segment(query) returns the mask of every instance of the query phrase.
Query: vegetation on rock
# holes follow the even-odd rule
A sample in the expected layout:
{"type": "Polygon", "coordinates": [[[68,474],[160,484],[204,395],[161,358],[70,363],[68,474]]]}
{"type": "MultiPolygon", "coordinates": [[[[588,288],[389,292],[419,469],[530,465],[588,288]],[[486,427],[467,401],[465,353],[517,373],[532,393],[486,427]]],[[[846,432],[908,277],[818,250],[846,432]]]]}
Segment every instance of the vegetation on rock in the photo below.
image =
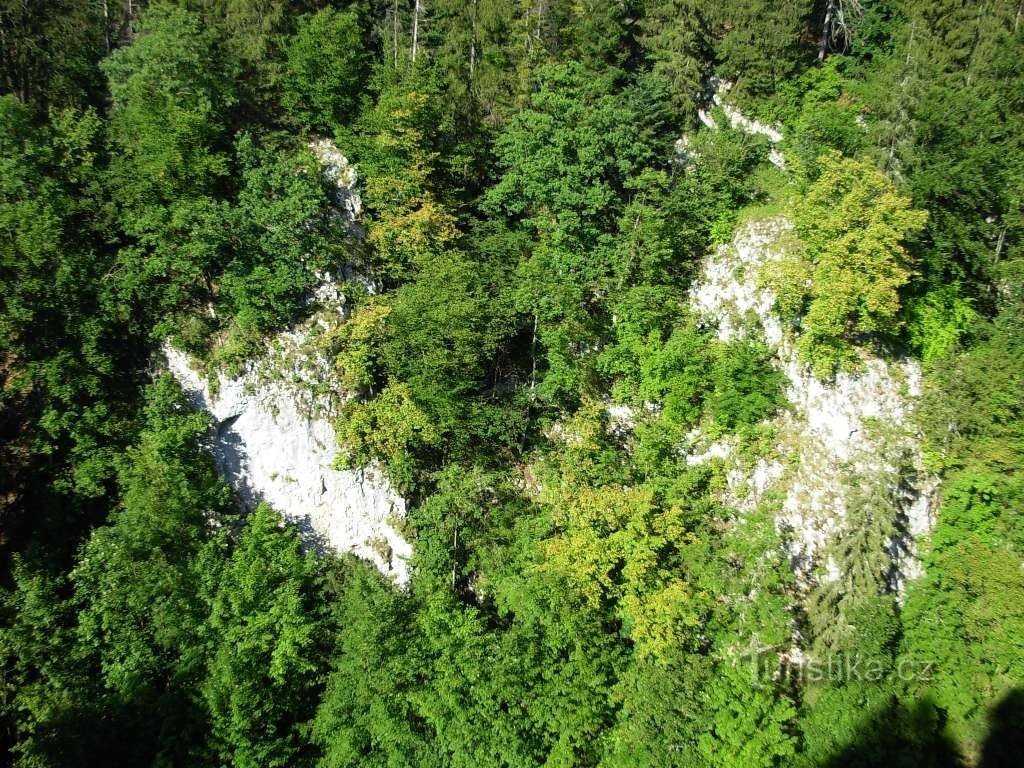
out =
{"type": "Polygon", "coordinates": [[[1019,761],[1024,706],[1024,214],[1024,25],[1019,1],[887,0],[516,0],[167,0],[30,4],[3,0],[0,13],[0,745],[14,766],[145,765],[498,767],[1007,766],[1019,761]],[[161,369],[160,345],[168,340],[209,365],[244,369],[276,334],[302,327],[314,363],[307,370],[287,349],[272,358],[331,402],[344,464],[382,467],[409,502],[403,530],[414,546],[405,590],[350,553],[310,551],[299,528],[265,503],[244,511],[214,467],[209,422],[161,369]],[[896,455],[828,457],[828,477],[843,477],[844,527],[792,532],[777,492],[739,500],[731,449],[754,471],[774,452],[794,376],[826,388],[873,355],[919,359],[925,373],[918,420],[927,468],[896,455]],[[794,225],[785,256],[764,277],[799,356],[784,360],[754,332],[719,337],[689,301],[702,264],[767,209],[794,225]],[[323,146],[337,147],[357,167],[363,215],[352,223],[317,159],[323,146]],[[933,526],[907,553],[906,488],[924,470],[937,475],[933,526]],[[784,136],[749,135],[711,106],[712,87],[721,98],[784,136]],[[792,537],[807,533],[824,541],[811,567],[794,571],[792,537]],[[893,578],[894,561],[913,554],[923,567],[915,579],[893,578]],[[319,301],[325,278],[344,300],[319,301]],[[769,148],[782,152],[784,171],[767,164],[769,148]]]}

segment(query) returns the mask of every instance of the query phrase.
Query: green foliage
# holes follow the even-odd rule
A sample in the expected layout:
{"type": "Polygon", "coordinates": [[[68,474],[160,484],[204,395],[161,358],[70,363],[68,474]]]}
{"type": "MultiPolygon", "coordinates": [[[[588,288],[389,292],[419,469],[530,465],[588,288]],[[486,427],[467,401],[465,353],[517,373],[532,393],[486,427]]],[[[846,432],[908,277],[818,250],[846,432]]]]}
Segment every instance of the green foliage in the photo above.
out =
{"type": "Polygon", "coordinates": [[[431,176],[436,170],[437,154],[433,149],[439,129],[439,98],[434,81],[416,70],[397,75],[379,76],[376,86],[379,90],[375,104],[361,115],[355,127],[355,156],[366,176],[364,198],[367,208],[367,241],[373,252],[372,267],[391,283],[406,279],[435,257],[451,249],[459,234],[456,219],[434,192],[431,176]]]}
{"type": "MultiPolygon", "coordinates": [[[[897,677],[897,654],[901,629],[899,616],[891,596],[876,596],[868,598],[845,617],[850,626],[841,643],[831,646],[821,646],[815,661],[820,665],[815,672],[813,666],[805,673],[810,680],[806,680],[802,722],[803,748],[795,764],[808,767],[826,764],[850,745],[858,742],[864,723],[864,713],[884,711],[902,684],[897,677]],[[858,674],[845,679],[830,679],[827,663],[844,668],[857,668],[858,674]]],[[[889,752],[893,760],[899,760],[904,752],[911,753],[911,733],[899,733],[901,724],[897,715],[885,714],[889,720],[882,726],[905,740],[889,752]]],[[[875,756],[865,753],[862,759],[869,761],[875,756]]]]}
{"type": "Polygon", "coordinates": [[[705,391],[711,386],[709,381],[707,339],[690,324],[674,328],[667,340],[662,341],[660,331],[643,331],[631,323],[624,322],[617,329],[619,341],[609,353],[608,362],[613,372],[622,374],[615,391],[618,398],[641,404],[647,402],[661,404],[665,421],[685,427],[697,420],[705,391]]]}
{"type": "Polygon", "coordinates": [[[18,557],[11,568],[11,585],[0,592],[0,611],[4,621],[0,629],[0,657],[3,663],[0,679],[0,699],[3,703],[11,758],[25,764],[40,763],[49,754],[64,752],[80,757],[96,744],[88,736],[87,729],[73,727],[79,707],[100,692],[82,672],[84,655],[75,643],[73,606],[67,595],[67,579],[50,574],[18,557]]]}
{"type": "Polygon", "coordinates": [[[309,153],[286,142],[281,146],[271,140],[258,147],[249,136],[241,136],[237,147],[242,170],[237,206],[231,213],[234,226],[235,254],[225,267],[219,283],[220,300],[243,331],[265,332],[294,320],[302,308],[307,293],[317,282],[317,273],[336,263],[344,233],[329,205],[319,166],[309,153]]]}
{"type": "Polygon", "coordinates": [[[364,83],[366,66],[362,31],[356,14],[351,11],[343,12],[327,7],[302,20],[287,50],[287,72],[283,92],[283,101],[293,120],[307,129],[327,131],[351,121],[364,83]]]}
{"type": "Polygon", "coordinates": [[[158,322],[169,314],[211,300],[212,282],[225,259],[230,218],[227,203],[216,194],[229,170],[224,147],[228,109],[234,100],[231,83],[232,72],[221,55],[217,37],[203,25],[199,16],[179,6],[157,4],[147,10],[135,44],[117,51],[104,62],[113,104],[109,129],[112,147],[110,190],[120,209],[121,223],[130,240],[118,257],[117,287],[123,301],[140,301],[147,321],[156,320],[158,335],[173,330],[173,324],[158,322]]]}
{"type": "Polygon", "coordinates": [[[57,579],[35,566],[19,566],[13,600],[19,603],[18,620],[5,629],[4,645],[14,655],[13,674],[23,676],[16,701],[20,711],[17,750],[24,765],[80,763],[102,747],[113,764],[182,760],[196,752],[204,737],[202,709],[194,699],[204,669],[203,628],[208,609],[202,595],[213,523],[222,521],[231,504],[229,491],[216,475],[210,458],[198,449],[208,419],[188,409],[177,383],[165,376],[147,390],[140,441],[123,456],[118,472],[124,495],[109,524],[96,529],[83,546],[69,580],[57,579]]]}
{"type": "Polygon", "coordinates": [[[916,692],[930,697],[948,713],[947,732],[971,754],[977,754],[986,733],[988,708],[1016,684],[1024,658],[1019,641],[1021,573],[1019,564],[1024,545],[1024,532],[1018,512],[1024,493],[1021,472],[1024,444],[1019,394],[1024,368],[1017,334],[1012,331],[1011,308],[973,348],[952,352],[933,363],[934,369],[924,398],[923,421],[930,439],[931,459],[946,474],[940,513],[926,551],[924,577],[909,587],[905,612],[907,638],[904,653],[913,662],[933,662],[933,674],[917,683],[916,692]]]}
{"type": "MultiPolygon", "coordinates": [[[[529,109],[519,114],[499,136],[496,147],[502,177],[488,193],[488,207],[522,219],[538,234],[553,240],[552,245],[594,244],[600,232],[611,224],[606,218],[612,197],[627,178],[650,158],[650,149],[636,139],[641,118],[613,95],[607,76],[589,72],[577,64],[546,67],[538,71],[539,87],[531,98],[529,109]]],[[[578,277],[589,277],[585,270],[578,277]]]]}
{"type": "Polygon", "coordinates": [[[909,340],[920,353],[923,361],[927,363],[945,358],[957,349],[961,341],[976,323],[979,316],[972,307],[972,301],[961,296],[958,284],[952,284],[929,291],[921,297],[914,297],[907,303],[907,335],[909,340]]]}
{"type": "Polygon", "coordinates": [[[279,53],[281,38],[288,29],[289,11],[297,11],[303,6],[302,2],[287,3],[282,0],[261,0],[255,3],[244,0],[207,0],[203,4],[203,10],[207,13],[206,19],[220,31],[233,57],[250,69],[273,68],[279,53]]]}
{"type": "Polygon", "coordinates": [[[691,325],[678,325],[664,342],[655,330],[641,336],[635,323],[622,322],[617,329],[619,337],[617,344],[608,350],[604,362],[610,372],[618,374],[613,391],[617,398],[638,406],[648,403],[659,404],[663,422],[676,428],[680,435],[697,422],[704,411],[720,429],[731,431],[743,426],[751,426],[771,416],[782,404],[784,375],[772,365],[772,354],[763,344],[748,342],[716,343],[691,325]]]}
{"type": "Polygon", "coordinates": [[[712,365],[710,379],[713,390],[709,396],[708,409],[715,422],[725,429],[732,430],[744,425],[753,425],[771,416],[784,402],[783,392],[784,374],[773,366],[771,351],[762,343],[741,343],[726,344],[718,350],[712,365]]]}
{"type": "Polygon", "coordinates": [[[796,172],[813,181],[821,172],[820,157],[834,151],[850,158],[860,154],[867,148],[867,138],[863,126],[862,105],[851,92],[853,84],[840,72],[841,59],[832,57],[820,68],[807,71],[797,87],[804,91],[794,116],[785,124],[787,156],[796,163],[796,172]]]}
{"type": "MultiPolygon", "coordinates": [[[[49,126],[33,127],[30,112],[11,97],[0,98],[0,224],[5,234],[0,245],[0,293],[3,297],[3,312],[0,318],[0,357],[3,361],[3,407],[12,424],[21,424],[10,433],[16,454],[35,456],[41,472],[30,484],[95,497],[104,494],[113,472],[113,457],[130,433],[131,384],[123,373],[136,343],[125,327],[120,312],[108,303],[109,291],[103,279],[115,266],[105,240],[110,222],[101,185],[105,158],[102,149],[102,121],[96,113],[56,112],[49,126]]],[[[12,470],[20,462],[11,457],[12,470]]]]}
{"type": "Polygon", "coordinates": [[[812,4],[802,0],[786,0],[780,3],[767,0],[727,0],[714,7],[713,19],[718,39],[715,49],[719,75],[735,83],[735,92],[742,97],[768,94],[796,71],[799,63],[807,54],[801,50],[801,38],[807,17],[812,12],[812,4]]]}
{"type": "Polygon", "coordinates": [[[1010,480],[1017,477],[1024,448],[1023,412],[1018,394],[1024,380],[1024,353],[1014,326],[1001,322],[988,330],[985,339],[969,350],[956,353],[932,365],[936,374],[941,370],[941,378],[934,374],[925,393],[922,418],[929,440],[930,454],[940,469],[951,471],[973,470],[988,468],[1010,480]]]}
{"type": "Polygon", "coordinates": [[[139,445],[129,451],[121,471],[122,507],[113,517],[109,526],[95,530],[83,549],[71,578],[83,603],[78,615],[79,641],[98,656],[106,684],[128,698],[147,686],[158,688],[164,680],[181,676],[195,682],[196,633],[206,615],[201,599],[200,555],[214,525],[219,524],[231,505],[229,490],[217,477],[210,459],[199,450],[209,422],[203,414],[190,412],[177,384],[167,375],[150,388],[145,409],[146,430],[141,433],[139,445]]]}
{"type": "Polygon", "coordinates": [[[666,201],[664,211],[678,231],[678,257],[693,259],[702,254],[710,236],[716,244],[730,238],[738,209],[758,199],[761,195],[755,170],[763,163],[768,147],[764,137],[749,135],[739,131],[723,130],[718,132],[702,131],[689,138],[682,157],[685,172],[666,201]]]}
{"type": "Polygon", "coordinates": [[[390,383],[376,397],[364,402],[351,401],[345,408],[335,428],[343,448],[342,464],[353,468],[362,467],[374,462],[382,462],[387,465],[391,479],[401,487],[409,487],[413,481],[410,451],[434,444],[438,438],[436,431],[427,416],[416,404],[407,385],[399,383],[390,383]]]}
{"type": "Polygon", "coordinates": [[[913,65],[898,74],[907,83],[889,96],[902,110],[902,140],[891,152],[894,167],[903,173],[917,204],[932,212],[925,234],[925,263],[938,280],[964,278],[983,279],[1020,237],[1019,192],[1021,188],[1020,131],[1004,129],[1019,120],[1024,102],[1012,62],[1020,58],[1022,46],[1017,8],[1010,3],[995,3],[988,14],[973,16],[971,11],[942,1],[908,9],[909,25],[916,33],[906,41],[903,57],[913,65]]]}
{"type": "Polygon", "coordinates": [[[4,2],[0,11],[3,18],[3,56],[0,62],[3,76],[0,82],[0,95],[14,95],[24,104],[45,115],[47,108],[82,108],[102,98],[101,76],[98,65],[105,48],[109,53],[109,41],[129,18],[128,9],[106,8],[107,14],[101,14],[101,6],[77,3],[72,0],[59,0],[47,6],[44,12],[20,2],[4,2]]]}
{"type": "Polygon", "coordinates": [[[851,344],[867,335],[896,330],[899,322],[900,290],[913,275],[913,261],[903,242],[921,229],[927,220],[926,212],[912,209],[910,200],[898,194],[891,183],[870,161],[849,159],[834,155],[823,158],[821,176],[812,184],[796,209],[795,224],[803,249],[767,279],[779,297],[779,305],[785,315],[799,321],[802,330],[798,343],[801,355],[821,377],[854,360],[851,344]],[[792,259],[804,259],[804,265],[794,264],[792,259]],[[795,279],[796,274],[807,274],[805,279],[795,279]]]}
{"type": "Polygon", "coordinates": [[[653,63],[652,70],[653,75],[664,80],[673,96],[673,104],[692,122],[698,107],[697,100],[702,92],[712,59],[712,37],[706,12],[699,4],[690,0],[656,0],[647,3],[642,21],[643,35],[640,42],[653,63]]]}
{"type": "Polygon", "coordinates": [[[919,665],[932,664],[928,678],[917,682],[921,695],[931,695],[948,713],[947,731],[960,743],[973,746],[981,743],[985,737],[987,706],[1013,688],[1024,671],[1024,656],[1018,639],[1024,629],[1024,618],[1019,597],[1024,586],[1017,553],[1004,545],[989,545],[967,532],[955,546],[935,554],[928,560],[925,577],[913,587],[908,595],[904,618],[907,629],[906,658],[919,665]]]}
{"type": "Polygon", "coordinates": [[[720,667],[720,672],[704,692],[705,704],[710,715],[711,730],[697,738],[697,747],[705,764],[735,767],[746,766],[760,766],[767,768],[793,756],[795,749],[795,740],[790,732],[795,709],[783,698],[776,698],[750,689],[750,672],[741,665],[720,667]]]}
{"type": "Polygon", "coordinates": [[[82,549],[72,577],[79,606],[77,636],[79,646],[97,659],[103,685],[120,699],[134,702],[148,734],[136,734],[142,745],[149,739],[160,760],[179,759],[195,749],[194,742],[203,731],[203,714],[194,697],[204,669],[204,625],[208,609],[203,595],[214,527],[227,519],[232,505],[229,490],[216,475],[210,458],[200,450],[208,424],[206,416],[190,410],[176,382],[164,375],[147,392],[144,416],[146,427],[137,446],[128,451],[121,469],[122,505],[107,526],[95,530],[82,549]],[[173,722],[176,731],[166,729],[173,722]]]}
{"type": "Polygon", "coordinates": [[[552,401],[576,396],[589,388],[591,376],[585,349],[596,342],[594,317],[600,312],[598,295],[612,272],[612,257],[608,250],[619,224],[621,192],[652,158],[653,148],[641,133],[645,121],[634,105],[617,98],[612,91],[612,75],[587,72],[581,65],[544,66],[538,70],[539,89],[532,95],[529,108],[516,116],[498,137],[496,147],[502,176],[486,195],[487,210],[505,215],[537,242],[529,258],[519,263],[517,307],[534,320],[531,336],[531,386],[541,400],[552,401]],[[538,351],[544,353],[543,367],[538,365],[538,351]]]}
{"type": "Polygon", "coordinates": [[[334,367],[338,385],[342,391],[364,398],[373,397],[382,365],[381,359],[381,347],[386,334],[386,321],[392,310],[389,305],[371,300],[359,306],[347,320],[331,329],[328,343],[334,354],[334,367]]]}
{"type": "Polygon", "coordinates": [[[128,3],[0,2],[0,744],[16,766],[124,765],[357,766],[444,768],[990,765],[1016,724],[1022,657],[1024,455],[1022,45],[1019,3],[895,2],[501,0],[337,3],[230,0],[128,3]],[[805,360],[822,376],[858,361],[858,343],[922,357],[926,373],[919,418],[940,500],[931,534],[914,542],[925,572],[892,594],[905,481],[922,473],[913,454],[873,457],[892,471],[848,470],[843,534],[826,541],[818,581],[795,585],[773,493],[732,510],[728,461],[691,465],[695,436],[726,439],[752,465],[770,448],[785,379],[767,347],[751,339],[720,342],[686,310],[699,260],[732,237],[736,222],[770,214],[794,218],[796,236],[768,279],[805,360]],[[208,422],[157,369],[152,344],[170,336],[214,367],[241,372],[278,332],[304,317],[310,360],[282,353],[297,372],[330,370],[309,392],[328,396],[345,469],[382,467],[406,500],[407,519],[393,521],[414,546],[409,587],[400,590],[355,557],[313,551],[266,505],[242,515],[207,454],[208,422]],[[732,82],[725,99],[748,115],[783,124],[786,170],[767,166],[768,140],[724,127],[694,131],[712,73],[732,82]],[[365,214],[345,227],[305,140],[329,135],[356,165],[365,214]],[[808,662],[869,659],[873,678],[817,679],[793,668],[795,642],[808,662]],[[323,271],[342,276],[340,313],[317,305],[310,293],[323,271]]]}
{"type": "Polygon", "coordinates": [[[438,431],[456,444],[466,439],[462,433],[469,424],[466,402],[483,384],[486,361],[492,356],[500,338],[507,332],[506,309],[501,301],[494,299],[487,273],[477,264],[455,254],[438,256],[419,275],[416,281],[403,286],[395,292],[388,321],[388,338],[382,348],[385,365],[390,375],[408,384],[418,404],[429,416],[438,431]]]}
{"type": "Polygon", "coordinates": [[[316,764],[322,768],[416,766],[439,765],[438,758],[413,706],[412,694],[417,688],[417,670],[422,661],[418,656],[416,630],[411,620],[408,603],[369,566],[362,563],[347,579],[336,605],[338,625],[343,628],[325,691],[311,727],[311,739],[322,750],[316,764]]]}
{"type": "Polygon", "coordinates": [[[210,711],[211,738],[220,762],[241,766],[288,766],[300,763],[309,752],[301,733],[304,724],[312,717],[324,668],[323,649],[323,618],[315,603],[318,566],[313,553],[304,553],[295,529],[282,528],[279,516],[262,503],[250,514],[234,551],[208,588],[212,590],[208,630],[216,645],[209,657],[209,670],[201,691],[210,711]]]}
{"type": "Polygon", "coordinates": [[[823,553],[824,566],[841,574],[838,579],[823,575],[809,596],[806,609],[809,639],[815,649],[824,654],[840,649],[857,647],[848,644],[858,631],[857,621],[863,619],[862,606],[887,597],[895,575],[892,553],[896,541],[908,534],[900,523],[902,519],[898,494],[899,478],[914,471],[904,456],[883,456],[888,470],[866,477],[853,472],[845,479],[846,493],[846,530],[825,546],[823,553]]]}
{"type": "Polygon", "coordinates": [[[118,50],[104,62],[112,100],[111,133],[119,151],[117,156],[119,197],[140,214],[139,208],[210,191],[216,179],[227,171],[223,156],[213,149],[223,135],[226,110],[232,104],[231,71],[220,56],[217,37],[203,25],[199,16],[181,7],[160,2],[147,10],[134,44],[118,50]]]}

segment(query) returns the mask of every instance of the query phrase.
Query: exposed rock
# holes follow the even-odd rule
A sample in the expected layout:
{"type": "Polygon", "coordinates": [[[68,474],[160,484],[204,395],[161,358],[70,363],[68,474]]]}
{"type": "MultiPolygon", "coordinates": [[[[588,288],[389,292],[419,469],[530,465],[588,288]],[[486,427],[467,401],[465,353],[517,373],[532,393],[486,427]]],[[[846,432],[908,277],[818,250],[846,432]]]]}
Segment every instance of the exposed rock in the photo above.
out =
{"type": "MultiPolygon", "coordinates": [[[[233,486],[243,504],[250,508],[263,500],[301,528],[311,546],[356,554],[370,561],[401,585],[407,583],[411,547],[398,530],[405,515],[405,503],[377,467],[345,471],[334,467],[340,450],[330,418],[348,394],[337,389],[330,361],[316,343],[321,334],[347,319],[347,301],[334,274],[326,272],[317,275],[320,282],[308,299],[317,309],[307,321],[268,340],[265,354],[247,363],[243,374],[234,378],[220,374],[212,391],[188,355],[166,344],[164,350],[170,370],[197,407],[210,412],[216,421],[208,443],[220,472],[233,486]]],[[[355,238],[361,237],[361,200],[356,188],[357,172],[331,140],[313,140],[309,146],[323,167],[324,179],[331,186],[335,214],[355,238]]],[[[369,293],[376,293],[378,285],[350,264],[336,270],[347,281],[359,281],[369,293]]]]}
{"type": "Polygon", "coordinates": [[[699,159],[699,154],[692,146],[693,142],[690,136],[685,134],[677,139],[674,145],[674,150],[673,161],[680,169],[684,169],[694,161],[699,159]]]}
{"type": "Polygon", "coordinates": [[[769,161],[781,169],[785,167],[784,157],[775,145],[784,139],[779,126],[770,126],[745,116],[737,109],[728,103],[725,98],[732,86],[730,82],[712,76],[709,82],[708,87],[703,99],[706,107],[698,110],[698,117],[706,127],[717,130],[718,125],[710,113],[710,107],[720,107],[731,127],[749,134],[765,136],[773,145],[769,154],[769,161]]]}
{"type": "MultiPolygon", "coordinates": [[[[168,345],[164,349],[170,370],[196,406],[211,413],[216,423],[208,441],[218,468],[248,508],[263,500],[300,527],[313,546],[352,553],[371,561],[402,586],[408,580],[407,561],[412,549],[397,530],[405,514],[405,503],[378,469],[342,470],[333,468],[339,449],[331,423],[321,410],[330,406],[311,397],[299,383],[266,380],[255,365],[239,378],[220,377],[214,394],[186,354],[168,345]]],[[[291,343],[302,342],[299,335],[291,343]]]]}
{"type": "MultiPolygon", "coordinates": [[[[719,339],[762,338],[775,353],[776,363],[786,376],[789,410],[774,421],[778,437],[774,456],[759,457],[753,467],[745,466],[736,455],[734,439],[702,445],[699,431],[691,435],[688,462],[695,465],[715,458],[726,462],[727,502],[745,512],[757,505],[768,491],[778,491],[784,497],[777,521],[789,540],[791,562],[800,587],[841,577],[836,563],[822,554],[828,544],[847,534],[847,503],[852,486],[866,484],[884,485],[890,498],[893,527],[900,533],[888,545],[893,564],[889,584],[895,591],[921,571],[915,555],[915,538],[931,529],[931,504],[938,482],[925,471],[919,439],[910,416],[921,389],[921,371],[914,360],[888,361],[865,353],[858,373],[841,372],[830,382],[819,381],[802,361],[774,310],[775,296],[757,281],[762,265],[782,257],[784,242],[792,226],[786,218],[778,217],[741,226],[731,245],[724,245],[704,261],[701,275],[690,291],[690,306],[707,324],[715,326],[719,339]]],[[[773,146],[769,160],[782,169],[784,161],[776,146],[784,138],[779,128],[747,118],[724,100],[732,84],[711,77],[704,99],[706,105],[720,107],[732,128],[767,137],[773,146]]],[[[716,121],[703,109],[699,119],[710,128],[717,128],[716,121]]],[[[675,150],[685,155],[689,142],[679,141],[675,150]]]]}
{"type": "MultiPolygon", "coordinates": [[[[698,453],[693,453],[686,455],[686,461],[690,466],[703,464],[713,459],[720,459],[724,460],[730,456],[734,448],[734,441],[724,439],[713,442],[706,446],[702,452],[698,453]]],[[[691,433],[691,439],[695,440],[699,438],[699,432],[691,433]]]]}
{"type": "Polygon", "coordinates": [[[621,438],[627,436],[635,428],[636,414],[635,410],[631,407],[627,405],[617,404],[609,404],[606,408],[609,430],[615,435],[621,438]]]}
{"type": "Polygon", "coordinates": [[[362,213],[361,197],[357,190],[358,175],[355,168],[330,139],[318,139],[310,142],[308,146],[322,166],[324,178],[333,189],[333,200],[340,215],[345,217],[351,225],[356,225],[362,213]]]}
{"type": "Polygon", "coordinates": [[[752,469],[741,466],[728,440],[702,446],[696,438],[687,461],[698,464],[715,457],[726,461],[730,501],[742,511],[752,509],[768,490],[778,490],[784,498],[777,520],[790,542],[791,561],[799,583],[806,587],[812,580],[838,577],[835,564],[821,561],[826,544],[846,534],[846,513],[851,483],[877,481],[886,483],[893,501],[894,526],[903,533],[889,547],[894,562],[890,586],[898,590],[904,580],[920,572],[913,541],[931,526],[931,498],[937,483],[924,472],[919,437],[910,418],[921,389],[921,372],[916,362],[908,360],[887,361],[864,353],[861,371],[840,373],[831,381],[820,381],[799,358],[794,343],[773,311],[774,295],[758,283],[758,273],[764,264],[783,257],[782,244],[792,225],[782,217],[742,225],[731,244],[721,247],[707,259],[690,295],[692,309],[716,330],[720,339],[761,338],[775,351],[776,363],[787,377],[786,395],[791,407],[774,421],[778,437],[775,455],[760,458],[752,469]]]}

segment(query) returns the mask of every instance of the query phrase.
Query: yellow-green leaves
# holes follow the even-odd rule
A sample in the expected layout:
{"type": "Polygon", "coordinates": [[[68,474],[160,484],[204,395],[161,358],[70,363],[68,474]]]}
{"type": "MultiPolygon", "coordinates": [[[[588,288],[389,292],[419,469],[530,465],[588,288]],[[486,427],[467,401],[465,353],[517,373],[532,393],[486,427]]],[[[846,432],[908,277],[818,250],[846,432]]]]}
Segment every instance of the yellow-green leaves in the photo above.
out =
{"type": "Polygon", "coordinates": [[[591,608],[597,608],[605,598],[616,599],[629,591],[628,582],[637,578],[657,564],[649,556],[650,541],[644,542],[645,534],[650,531],[651,495],[648,490],[612,487],[582,488],[558,493],[553,512],[556,525],[565,532],[550,539],[545,548],[546,559],[542,569],[559,574],[571,589],[591,608]]]}
{"type": "Polygon", "coordinates": [[[392,481],[402,487],[409,482],[409,451],[415,447],[436,443],[438,436],[426,414],[417,406],[407,385],[392,381],[377,398],[363,402],[350,401],[336,427],[336,432],[344,451],[338,462],[350,467],[364,467],[375,461],[382,460],[387,463],[392,481]]]}
{"type": "Polygon", "coordinates": [[[580,601],[588,612],[610,608],[619,616],[639,655],[657,660],[677,657],[679,651],[691,645],[700,621],[705,594],[695,594],[676,566],[675,546],[688,542],[675,509],[664,511],[657,506],[651,488],[613,486],[558,488],[545,494],[552,506],[552,514],[558,532],[544,543],[541,572],[556,576],[570,592],[570,601],[580,601]]]}
{"type": "Polygon", "coordinates": [[[657,590],[642,596],[635,593],[628,594],[622,601],[623,607],[633,621],[631,636],[638,655],[656,658],[665,658],[687,646],[687,639],[699,625],[700,619],[696,603],[692,600],[690,584],[678,579],[657,590]]]}
{"type": "Polygon", "coordinates": [[[332,332],[331,346],[337,351],[334,357],[334,369],[340,389],[348,393],[372,396],[374,379],[379,363],[379,347],[385,335],[387,318],[391,311],[389,304],[371,300],[357,308],[348,320],[338,325],[332,332]]]}
{"type": "Polygon", "coordinates": [[[914,262],[904,243],[924,228],[928,212],[912,209],[910,199],[898,194],[892,182],[868,160],[844,158],[834,153],[821,158],[822,172],[795,209],[795,226],[804,250],[778,265],[767,281],[778,291],[780,308],[784,315],[801,318],[802,332],[798,344],[802,356],[821,375],[830,375],[838,367],[852,359],[851,345],[866,335],[899,329],[900,291],[914,275],[914,262]]]}

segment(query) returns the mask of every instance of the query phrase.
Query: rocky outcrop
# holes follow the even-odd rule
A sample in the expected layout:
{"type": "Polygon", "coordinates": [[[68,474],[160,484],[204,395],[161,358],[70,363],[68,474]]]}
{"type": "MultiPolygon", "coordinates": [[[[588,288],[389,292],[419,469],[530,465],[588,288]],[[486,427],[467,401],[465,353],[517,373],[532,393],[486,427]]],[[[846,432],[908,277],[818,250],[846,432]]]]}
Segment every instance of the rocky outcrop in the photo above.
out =
{"type": "Polygon", "coordinates": [[[692,309],[707,324],[715,328],[719,339],[753,338],[763,340],[775,353],[776,365],[785,373],[788,409],[772,422],[777,438],[773,455],[759,456],[751,467],[739,459],[734,440],[704,444],[699,433],[694,433],[689,458],[693,464],[717,458],[726,462],[729,502],[742,511],[751,509],[773,491],[783,498],[776,518],[787,539],[792,566],[801,586],[838,577],[837,566],[828,556],[829,547],[851,533],[848,511],[853,494],[875,486],[886,500],[878,514],[891,515],[891,588],[899,590],[904,580],[919,573],[914,540],[931,527],[931,501],[936,483],[924,470],[919,437],[911,416],[921,388],[921,372],[915,360],[883,360],[864,351],[860,370],[840,373],[831,381],[818,380],[800,359],[792,339],[773,312],[774,296],[757,278],[764,265],[783,256],[783,244],[792,224],[781,217],[747,223],[739,228],[732,243],[723,246],[707,258],[689,296],[692,309]]]}
{"type": "Polygon", "coordinates": [[[324,178],[332,190],[333,203],[336,213],[357,236],[362,236],[362,231],[359,224],[362,209],[362,202],[357,185],[358,177],[356,168],[330,139],[315,139],[308,144],[309,148],[320,164],[324,178]]]}
{"type": "Polygon", "coordinates": [[[780,127],[767,125],[747,117],[726,101],[725,97],[733,84],[713,76],[708,83],[708,87],[703,99],[705,107],[698,110],[698,116],[703,125],[716,130],[718,126],[711,114],[711,109],[717,107],[722,110],[731,128],[753,135],[765,136],[771,144],[768,160],[780,169],[785,167],[785,160],[777,145],[784,139],[780,127]]]}
{"type": "MultiPolygon", "coordinates": [[[[167,366],[196,406],[211,413],[215,423],[207,442],[221,474],[233,486],[241,502],[249,508],[264,500],[301,529],[308,543],[318,548],[351,553],[369,560],[402,586],[408,579],[407,562],[412,549],[399,532],[406,505],[377,467],[358,470],[335,469],[339,450],[326,401],[312,397],[300,383],[266,380],[257,365],[239,377],[219,376],[213,392],[186,354],[166,345],[167,366]]],[[[302,343],[301,335],[291,341],[302,343]]]]}
{"type": "MultiPolygon", "coordinates": [[[[337,407],[349,395],[336,388],[330,362],[317,347],[316,338],[347,317],[345,297],[333,275],[325,272],[309,298],[315,313],[302,324],[268,339],[265,354],[247,362],[240,376],[217,375],[208,383],[188,355],[166,344],[164,350],[168,367],[197,408],[208,411],[215,421],[208,442],[220,472],[234,488],[242,504],[250,508],[264,500],[299,527],[312,547],[356,554],[370,561],[401,586],[407,582],[411,547],[400,532],[406,504],[378,467],[351,470],[334,467],[340,450],[331,421],[337,407]]],[[[321,140],[309,144],[332,191],[335,212],[353,236],[361,236],[358,219],[361,209],[355,170],[331,141],[321,140]]],[[[347,280],[359,280],[371,294],[378,287],[349,264],[336,270],[347,280]]]]}

